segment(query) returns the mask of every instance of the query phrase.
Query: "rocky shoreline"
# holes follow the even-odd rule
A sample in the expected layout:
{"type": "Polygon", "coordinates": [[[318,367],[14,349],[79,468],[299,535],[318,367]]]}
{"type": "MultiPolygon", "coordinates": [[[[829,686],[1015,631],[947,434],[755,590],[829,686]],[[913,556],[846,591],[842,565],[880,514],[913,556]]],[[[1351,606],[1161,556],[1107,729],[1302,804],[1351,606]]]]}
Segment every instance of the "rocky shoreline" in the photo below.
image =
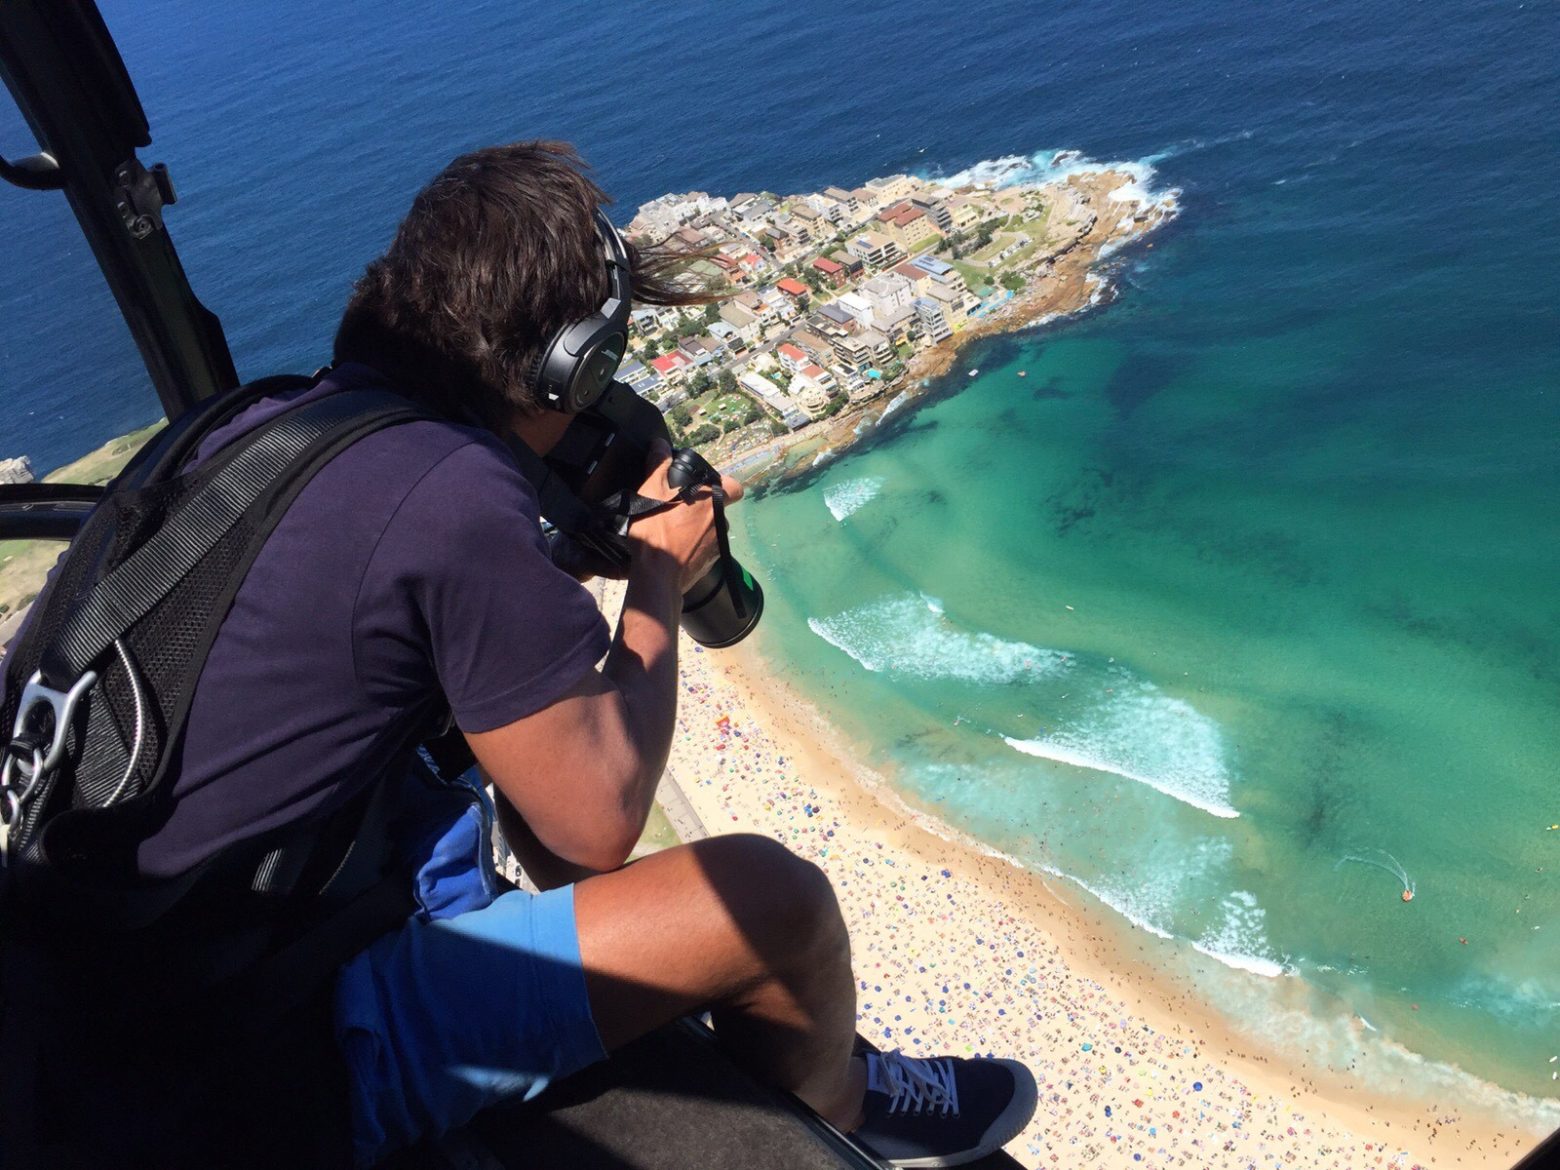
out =
{"type": "Polygon", "coordinates": [[[866,403],[848,406],[835,416],[797,432],[753,442],[734,435],[732,442],[711,444],[706,455],[752,486],[765,487],[788,481],[841,454],[870,433],[878,421],[928,393],[934,380],[951,372],[962,349],[978,338],[1020,331],[1076,316],[1106,301],[1110,286],[1100,267],[1123,248],[1137,243],[1178,216],[1180,208],[1175,191],[1153,196],[1139,186],[1139,176],[1122,169],[1103,168],[1072,175],[1065,180],[1039,188],[1067,196],[1083,216],[1076,231],[1056,247],[1034,256],[1024,267],[1026,287],[1006,303],[911,359],[902,378],[891,390],[866,403]]]}

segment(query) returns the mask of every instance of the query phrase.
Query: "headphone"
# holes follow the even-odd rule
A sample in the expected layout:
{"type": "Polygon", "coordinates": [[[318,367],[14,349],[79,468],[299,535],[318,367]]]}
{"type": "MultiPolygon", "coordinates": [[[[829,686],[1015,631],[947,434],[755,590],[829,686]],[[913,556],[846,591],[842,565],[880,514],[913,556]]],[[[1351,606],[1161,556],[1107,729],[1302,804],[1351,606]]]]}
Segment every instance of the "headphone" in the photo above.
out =
{"type": "Polygon", "coordinates": [[[535,366],[534,385],[540,400],[550,409],[571,414],[586,410],[599,400],[611,382],[627,350],[631,295],[630,266],[626,245],[608,217],[598,208],[594,213],[597,232],[604,247],[609,286],[607,298],[591,316],[560,329],[547,344],[535,366]]]}

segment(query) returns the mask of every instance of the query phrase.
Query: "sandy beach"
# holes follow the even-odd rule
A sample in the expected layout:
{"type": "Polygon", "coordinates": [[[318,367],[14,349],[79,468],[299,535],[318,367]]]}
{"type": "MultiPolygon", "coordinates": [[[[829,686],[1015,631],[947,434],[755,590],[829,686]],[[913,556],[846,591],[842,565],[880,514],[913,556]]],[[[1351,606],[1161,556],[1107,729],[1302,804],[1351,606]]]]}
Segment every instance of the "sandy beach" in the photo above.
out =
{"type": "Polygon", "coordinates": [[[920,1053],[994,1053],[1025,1059],[1040,1082],[1040,1108],[1031,1126],[1007,1148],[1026,1166],[1135,1165],[1139,1166],[1507,1167],[1537,1142],[1542,1130],[1470,1107],[1465,1098],[1407,1084],[1381,1085],[1306,1067],[1244,1039],[1155,964],[1160,939],[1104,923],[1071,888],[933,832],[877,778],[853,762],[857,755],[805,701],[771,676],[754,650],[701,651],[684,638],[679,723],[670,771],[710,832],[750,831],[772,836],[825,869],[837,892],[854,941],[860,1031],[881,1047],[920,1053]]]}

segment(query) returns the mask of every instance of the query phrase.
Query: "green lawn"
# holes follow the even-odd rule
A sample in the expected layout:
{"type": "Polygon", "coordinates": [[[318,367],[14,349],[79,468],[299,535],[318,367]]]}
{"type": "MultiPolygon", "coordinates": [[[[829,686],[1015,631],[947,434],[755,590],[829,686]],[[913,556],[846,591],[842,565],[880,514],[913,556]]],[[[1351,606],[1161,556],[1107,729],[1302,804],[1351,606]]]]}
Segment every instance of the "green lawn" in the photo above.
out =
{"type": "MultiPolygon", "coordinates": [[[[0,542],[0,615],[14,611],[30,601],[40,589],[47,574],[64,548],[63,542],[9,540],[0,542]]],[[[46,482],[89,484],[103,484],[117,474],[141,446],[165,424],[160,421],[109,442],[82,458],[43,476],[46,482]]]]}

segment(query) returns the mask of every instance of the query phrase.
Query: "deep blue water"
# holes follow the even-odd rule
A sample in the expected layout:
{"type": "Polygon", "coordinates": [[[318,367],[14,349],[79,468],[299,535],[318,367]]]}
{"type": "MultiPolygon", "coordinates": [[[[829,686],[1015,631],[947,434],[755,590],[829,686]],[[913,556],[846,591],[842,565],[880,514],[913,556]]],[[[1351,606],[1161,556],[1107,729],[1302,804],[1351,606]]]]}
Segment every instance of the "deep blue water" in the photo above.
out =
{"type": "MultiPolygon", "coordinates": [[[[969,387],[954,418],[929,410],[872,452],[934,480],[993,473],[992,454],[958,439],[1015,409],[1059,478],[1043,499],[1050,512],[980,529],[981,568],[1013,583],[1001,612],[952,578],[935,586],[951,620],[1021,641],[1126,660],[1159,691],[1230,730],[1259,707],[1266,738],[1231,745],[1228,784],[1244,837],[1222,842],[1244,885],[1306,890],[1304,834],[1338,845],[1338,808],[1370,811],[1364,846],[1390,845],[1412,870],[1442,866],[1456,897],[1421,896],[1430,923],[1393,939],[1400,956],[1329,990],[1396,1023],[1405,1042],[1532,1091],[1548,1091],[1538,1055],[1558,1027],[1550,936],[1560,937],[1551,834],[1556,689],[1560,372],[1560,164],[1553,5],[1132,3],[849,6],[416,4],[240,5],[115,0],[102,5],[150,115],[155,142],[142,158],[168,162],[182,200],[167,216],[197,292],[224,320],[243,376],[320,365],[351,280],[386,241],[413,191],[457,151],[498,140],[547,136],[575,141],[624,210],[670,189],[798,191],[903,170],[950,174],[998,158],[1074,147],[1098,159],[1153,160],[1157,186],[1181,189],[1184,216],[1121,267],[1117,303],[1047,340],[993,342],[970,361],[995,371],[1022,361],[1056,388],[1059,413],[994,383],[969,387]],[[1121,597],[1138,624],[1070,632],[1026,626],[1024,579],[1059,596],[1121,597]],[[1522,899],[1530,917],[1477,956],[1443,946],[1469,917],[1522,899]],[[1149,660],[1182,652],[1184,693],[1149,660]],[[1262,661],[1230,670],[1219,648],[1250,648],[1262,661]],[[1284,703],[1303,704],[1305,720],[1266,720],[1284,703]]],[[[26,452],[45,471],[158,414],[142,372],[59,198],[0,187],[0,457],[26,452]]],[[[1269,909],[1266,946],[1347,974],[1364,939],[1269,909]]],[[[805,623],[851,609],[862,597],[819,598],[797,583],[772,625],[795,633],[799,669],[828,668],[805,623]]],[[[853,548],[910,593],[928,588],[883,531],[853,548]]],[[[784,499],[752,508],[749,538],[759,545],[792,523],[784,499]]],[[[0,153],[22,154],[26,131],[0,102],[0,153]]],[[[1001,819],[974,808],[960,822],[1000,836],[1001,819]]],[[[1375,929],[1351,904],[1330,914],[1368,935],[1375,929]]],[[[801,573],[776,550],[774,571],[801,573]]]]}

